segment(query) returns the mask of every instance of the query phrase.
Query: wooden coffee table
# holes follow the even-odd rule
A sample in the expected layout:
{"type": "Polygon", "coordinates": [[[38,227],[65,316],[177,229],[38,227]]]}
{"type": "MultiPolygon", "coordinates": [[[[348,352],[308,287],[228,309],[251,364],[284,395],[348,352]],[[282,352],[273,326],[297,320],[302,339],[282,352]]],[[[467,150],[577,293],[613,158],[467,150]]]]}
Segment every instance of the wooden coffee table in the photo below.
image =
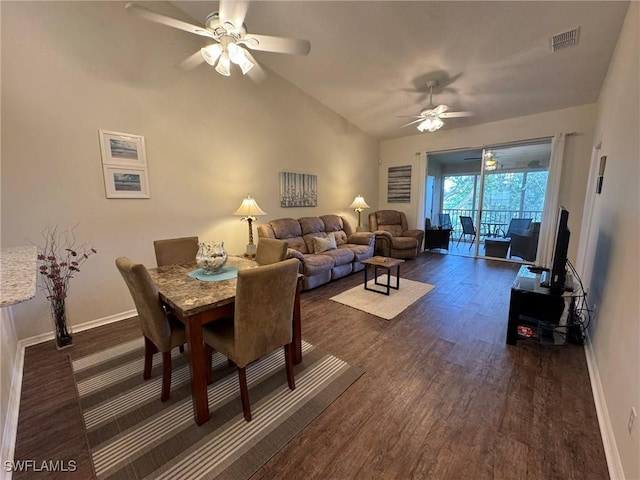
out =
{"type": "Polygon", "coordinates": [[[364,265],[364,289],[381,294],[389,295],[391,289],[399,290],[400,270],[400,266],[405,260],[386,257],[376,256],[360,262],[364,265]],[[374,283],[385,288],[384,290],[374,289],[368,287],[368,270],[372,265],[374,272],[374,283]],[[386,271],[387,277],[386,283],[378,283],[378,269],[386,271]],[[391,268],[396,267],[395,277],[396,279],[395,286],[391,285],[391,268]]]}

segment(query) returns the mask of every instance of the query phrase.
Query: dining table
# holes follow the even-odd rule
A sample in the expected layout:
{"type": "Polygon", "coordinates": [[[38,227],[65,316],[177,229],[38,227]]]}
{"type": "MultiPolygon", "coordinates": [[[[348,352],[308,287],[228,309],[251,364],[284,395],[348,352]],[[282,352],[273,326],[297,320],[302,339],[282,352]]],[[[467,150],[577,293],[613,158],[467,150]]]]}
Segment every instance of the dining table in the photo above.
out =
{"type": "MultiPolygon", "coordinates": [[[[194,273],[198,268],[195,262],[188,264],[170,265],[149,269],[149,273],[158,290],[161,302],[179,320],[185,325],[187,333],[192,395],[195,421],[199,426],[209,420],[210,416],[208,405],[206,361],[203,340],[203,325],[233,315],[234,311],[237,276],[215,281],[215,275],[211,276],[213,281],[196,279],[194,273]]],[[[294,309],[292,317],[294,352],[293,359],[295,365],[302,361],[300,296],[301,284],[299,274],[295,296],[294,309]]],[[[259,266],[255,261],[247,258],[229,256],[225,266],[227,271],[240,270],[259,266]]],[[[225,274],[221,278],[230,276],[225,274]]]]}

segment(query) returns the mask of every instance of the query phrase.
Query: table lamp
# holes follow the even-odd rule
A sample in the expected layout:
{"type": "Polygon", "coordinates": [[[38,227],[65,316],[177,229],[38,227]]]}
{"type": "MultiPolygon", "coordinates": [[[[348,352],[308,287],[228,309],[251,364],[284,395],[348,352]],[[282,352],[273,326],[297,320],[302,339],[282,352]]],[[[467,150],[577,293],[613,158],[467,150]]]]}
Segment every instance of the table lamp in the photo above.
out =
{"type": "Polygon", "coordinates": [[[257,216],[266,215],[266,214],[258,205],[255,200],[248,195],[237,210],[233,215],[242,217],[241,221],[245,220],[248,222],[249,230],[249,243],[245,254],[244,255],[251,258],[255,257],[256,251],[256,245],[254,245],[253,240],[252,222],[255,221],[257,216]]]}
{"type": "Polygon", "coordinates": [[[357,229],[361,229],[361,213],[364,209],[371,208],[369,206],[361,195],[357,195],[349,207],[355,210],[358,214],[358,220],[357,229]]]}

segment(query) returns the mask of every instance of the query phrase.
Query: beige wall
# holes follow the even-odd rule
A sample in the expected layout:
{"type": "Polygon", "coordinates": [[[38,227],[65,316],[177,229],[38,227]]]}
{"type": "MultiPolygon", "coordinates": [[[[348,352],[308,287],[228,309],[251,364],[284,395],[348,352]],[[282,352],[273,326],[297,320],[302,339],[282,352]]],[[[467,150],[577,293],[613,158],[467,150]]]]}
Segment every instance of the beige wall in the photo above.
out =
{"type": "MultiPolygon", "coordinates": [[[[418,225],[424,222],[419,218],[419,195],[413,192],[419,192],[423,183],[426,170],[424,156],[417,152],[430,152],[466,148],[480,148],[484,146],[536,138],[552,136],[561,132],[576,132],[577,135],[567,137],[566,141],[559,201],[570,210],[570,228],[572,232],[579,232],[580,228],[587,177],[590,163],[593,134],[596,112],[596,104],[547,112],[540,114],[468,127],[421,134],[381,142],[381,164],[379,178],[379,196],[378,201],[380,208],[389,208],[402,210],[418,225]],[[387,204],[387,167],[412,164],[412,195],[410,204],[387,204]]],[[[569,254],[570,258],[575,259],[578,241],[575,235],[571,240],[569,254]]]]}
{"type": "MultiPolygon", "coordinates": [[[[155,267],[152,240],[187,235],[224,240],[229,253],[243,253],[248,239],[247,225],[231,215],[249,192],[269,215],[258,220],[336,213],[346,215],[355,228],[356,214],[346,208],[358,193],[376,208],[378,142],[270,71],[265,82],[257,85],[237,75],[226,79],[205,65],[186,73],[174,67],[201,46],[199,37],[130,16],[120,2],[2,2],[2,247],[9,247],[41,241],[40,232],[47,224],[69,226],[79,223],[76,234],[98,250],[72,282],[67,308],[71,323],[75,325],[131,310],[134,306],[113,263],[121,254],[155,267]],[[151,196],[149,200],[105,199],[97,129],[133,133],[145,136],[151,196]],[[318,208],[282,209],[279,205],[279,171],[311,173],[318,175],[318,208]]],[[[15,307],[14,315],[18,339],[51,331],[47,300],[40,292],[35,300],[15,307]]],[[[155,2],[154,7],[175,16],[181,14],[170,5],[155,2]]],[[[304,57],[290,57],[303,68],[304,57]]]]}
{"type": "Polygon", "coordinates": [[[589,304],[596,309],[590,330],[593,351],[612,430],[626,479],[640,479],[640,419],[636,418],[633,434],[628,434],[627,425],[631,406],[640,414],[640,286],[639,278],[640,258],[638,247],[640,236],[640,71],[639,58],[640,4],[632,1],[600,95],[594,145],[602,143],[601,155],[607,155],[607,160],[602,193],[596,196],[592,209],[594,213],[593,240],[587,254],[587,269],[592,269],[591,280],[587,285],[589,304]]]}

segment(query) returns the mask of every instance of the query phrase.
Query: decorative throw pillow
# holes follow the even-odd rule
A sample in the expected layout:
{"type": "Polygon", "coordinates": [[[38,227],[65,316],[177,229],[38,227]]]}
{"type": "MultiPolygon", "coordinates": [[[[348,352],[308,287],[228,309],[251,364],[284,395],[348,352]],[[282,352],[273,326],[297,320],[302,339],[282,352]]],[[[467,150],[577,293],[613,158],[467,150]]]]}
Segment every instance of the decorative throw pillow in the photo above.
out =
{"type": "Polygon", "coordinates": [[[337,248],[335,237],[336,236],[332,233],[325,238],[321,237],[314,237],[313,239],[314,249],[314,253],[317,254],[327,251],[332,250],[337,248]]]}

